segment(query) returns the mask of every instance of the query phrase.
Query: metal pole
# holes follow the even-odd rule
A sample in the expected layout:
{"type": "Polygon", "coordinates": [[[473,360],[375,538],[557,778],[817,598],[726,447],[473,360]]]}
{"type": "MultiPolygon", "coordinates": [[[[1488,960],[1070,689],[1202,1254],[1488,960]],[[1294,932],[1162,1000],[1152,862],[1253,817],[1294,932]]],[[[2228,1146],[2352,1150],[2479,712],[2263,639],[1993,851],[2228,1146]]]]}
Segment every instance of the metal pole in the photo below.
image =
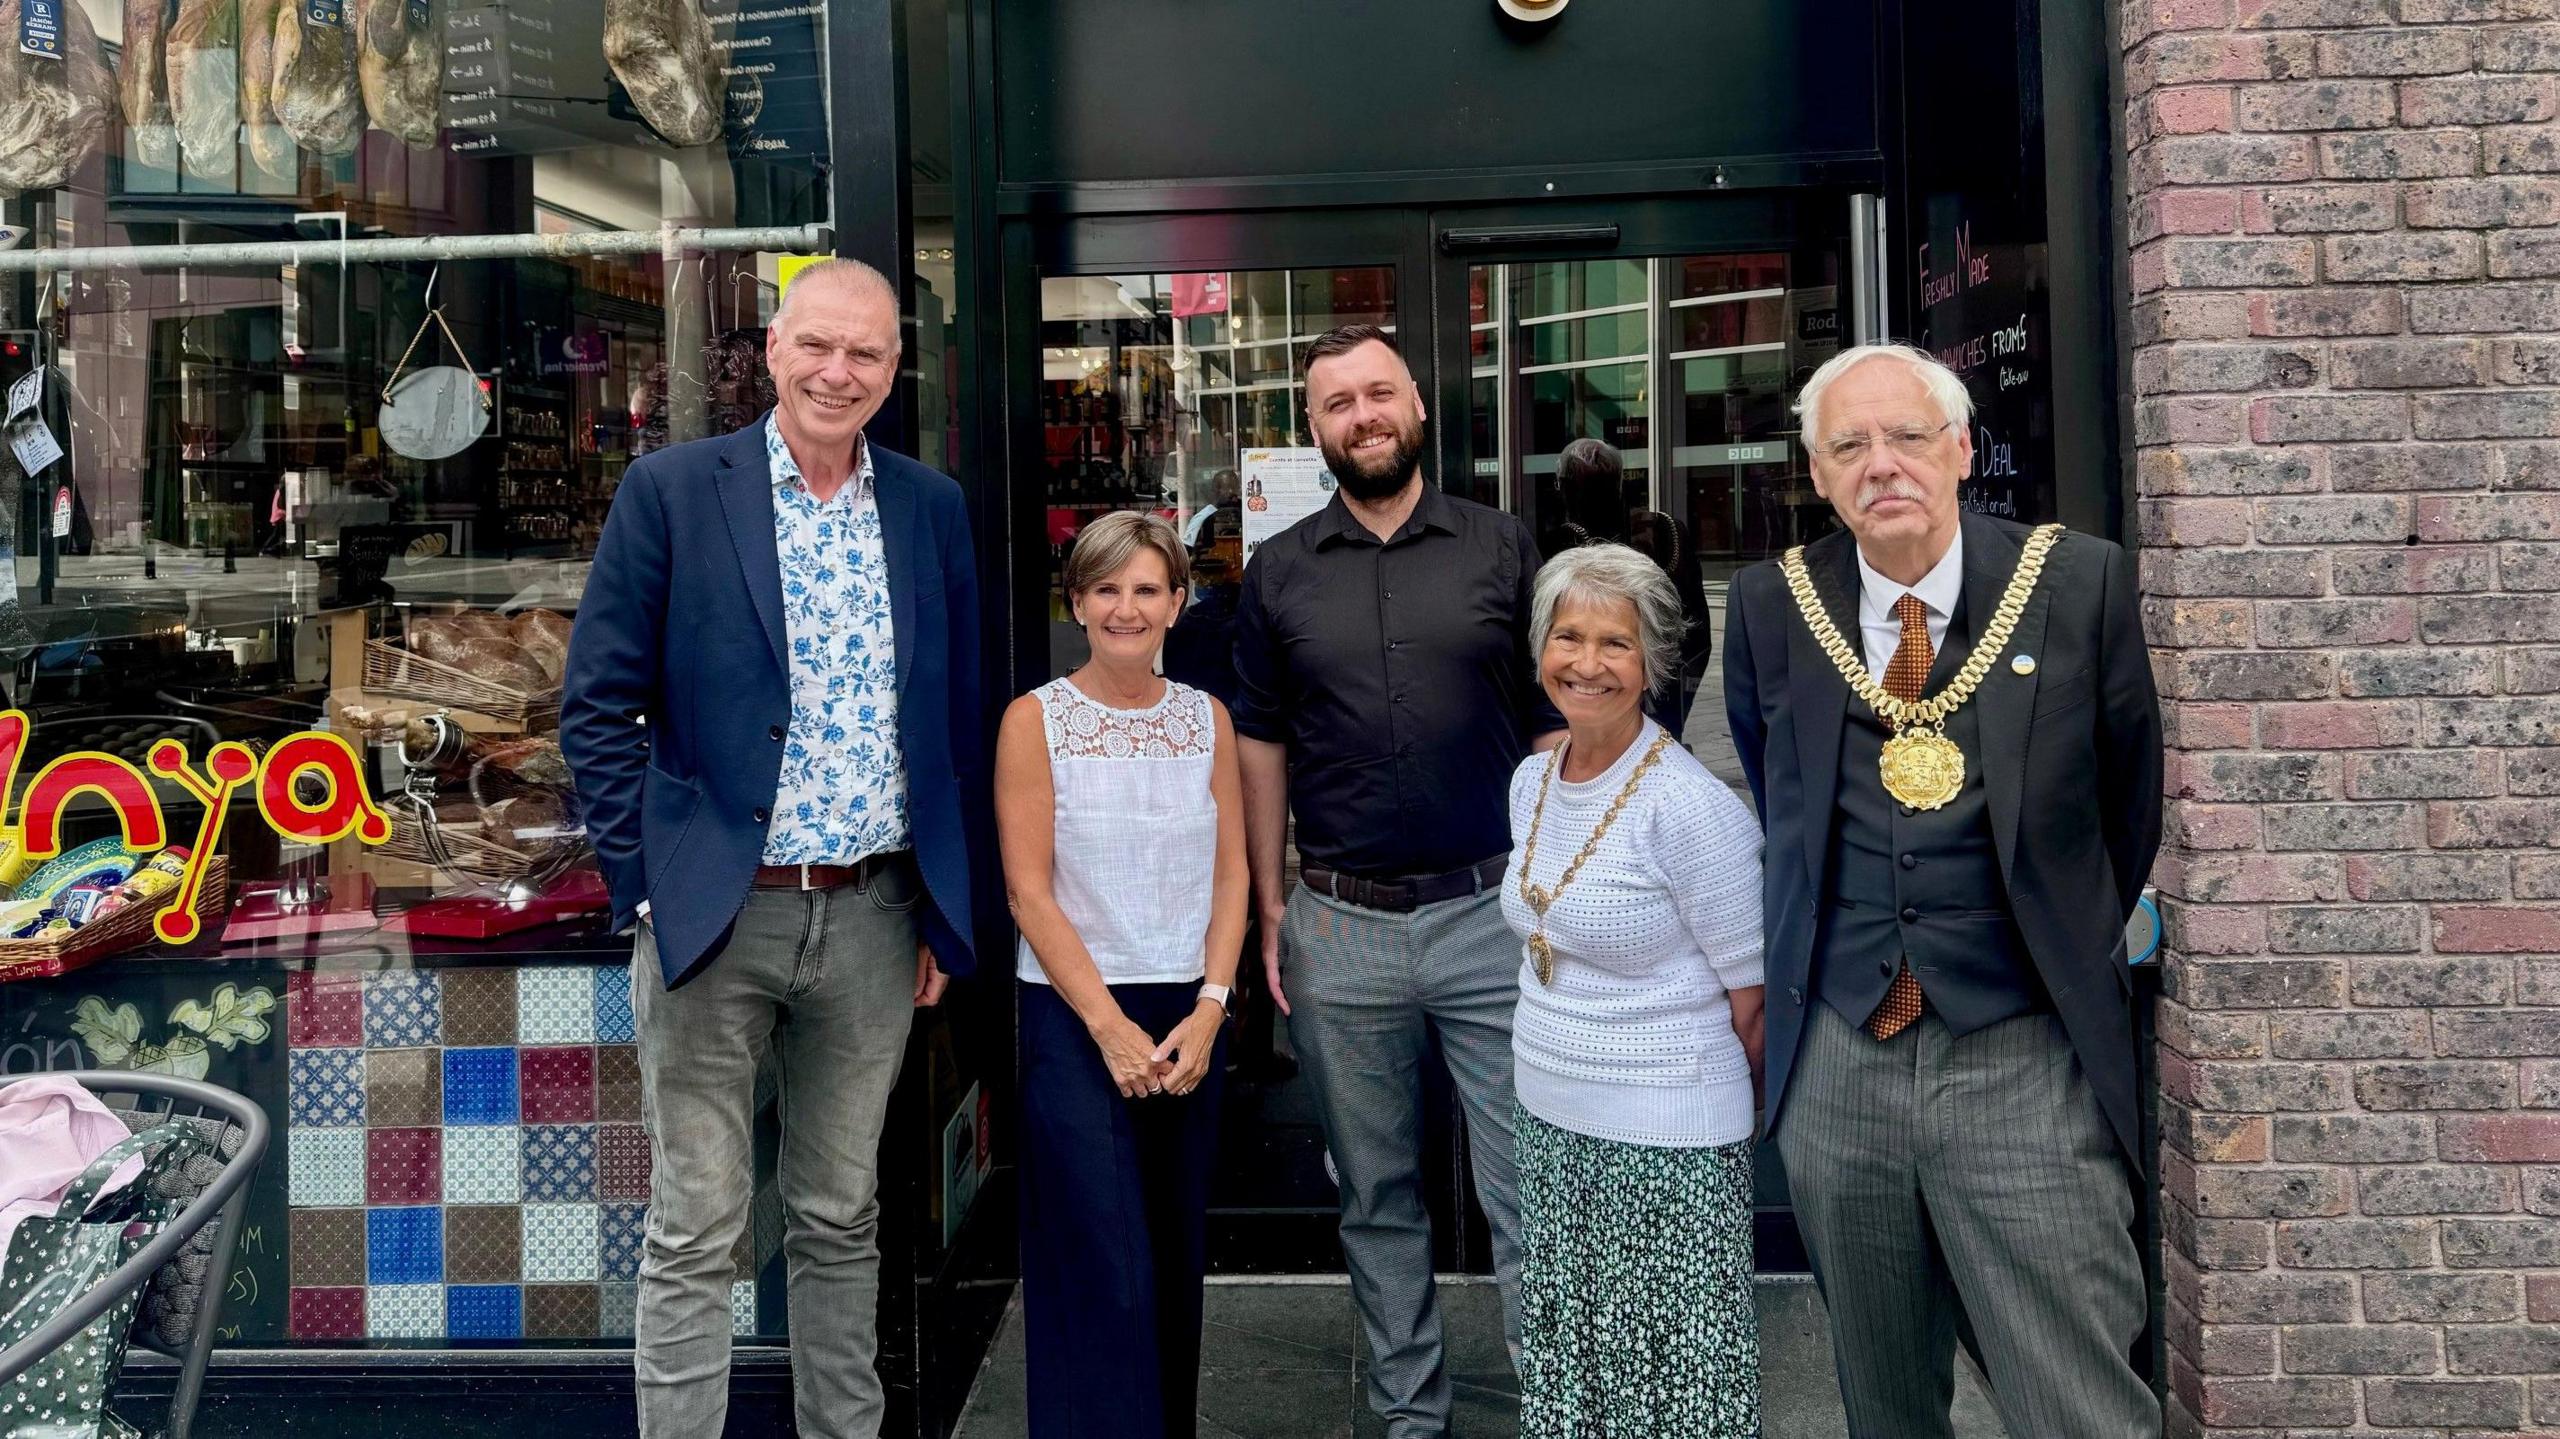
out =
{"type": "Polygon", "coordinates": [[[1849,238],[1853,345],[1880,343],[1888,338],[1890,294],[1883,196],[1872,194],[1855,194],[1850,197],[1850,225],[1849,238]]]}
{"type": "Polygon", "coordinates": [[[601,231],[557,235],[425,236],[338,240],[78,247],[0,251],[0,274],[24,272],[201,268],[275,268],[296,264],[532,258],[665,253],[670,247],[692,251],[762,251],[828,253],[833,241],[828,225],[601,231]]]}

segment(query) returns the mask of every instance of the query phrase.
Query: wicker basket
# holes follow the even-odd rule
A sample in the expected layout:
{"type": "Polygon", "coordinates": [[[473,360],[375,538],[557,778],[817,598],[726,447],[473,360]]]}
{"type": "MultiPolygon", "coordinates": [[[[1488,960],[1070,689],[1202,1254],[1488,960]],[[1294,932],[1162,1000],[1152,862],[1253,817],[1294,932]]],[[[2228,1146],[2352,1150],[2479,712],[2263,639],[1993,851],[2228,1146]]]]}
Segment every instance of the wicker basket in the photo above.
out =
{"type": "MultiPolygon", "coordinates": [[[[127,905],[111,915],[66,934],[40,939],[0,940],[0,981],[58,976],[119,953],[155,943],[154,918],[165,905],[165,899],[127,905]]],[[[230,904],[228,860],[216,855],[206,869],[198,912],[205,933],[217,930],[230,904]]]]}
{"type": "Polygon", "coordinates": [[[424,834],[425,822],[413,811],[404,807],[393,810],[391,838],[380,848],[384,855],[448,872],[455,878],[497,884],[527,876],[534,868],[534,856],[487,839],[478,824],[440,823],[438,827],[443,853],[439,855],[424,834]]]}
{"type": "Polygon", "coordinates": [[[533,727],[540,722],[556,722],[560,697],[559,688],[529,692],[498,684],[460,668],[378,640],[365,642],[365,689],[474,711],[533,727]]]}

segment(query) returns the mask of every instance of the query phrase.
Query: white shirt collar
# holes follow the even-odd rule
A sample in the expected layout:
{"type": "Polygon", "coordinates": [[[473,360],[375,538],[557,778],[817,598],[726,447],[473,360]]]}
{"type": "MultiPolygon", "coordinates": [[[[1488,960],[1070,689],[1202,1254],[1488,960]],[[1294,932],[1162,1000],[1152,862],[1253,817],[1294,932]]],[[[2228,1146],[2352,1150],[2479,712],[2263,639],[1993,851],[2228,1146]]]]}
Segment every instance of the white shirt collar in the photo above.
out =
{"type": "Polygon", "coordinates": [[[1891,622],[1894,606],[1905,592],[1916,595],[1941,627],[1950,619],[1962,589],[1963,536],[1959,526],[1945,554],[1916,585],[1906,586],[1888,578],[1872,567],[1862,551],[1856,552],[1860,579],[1861,624],[1891,622]]]}

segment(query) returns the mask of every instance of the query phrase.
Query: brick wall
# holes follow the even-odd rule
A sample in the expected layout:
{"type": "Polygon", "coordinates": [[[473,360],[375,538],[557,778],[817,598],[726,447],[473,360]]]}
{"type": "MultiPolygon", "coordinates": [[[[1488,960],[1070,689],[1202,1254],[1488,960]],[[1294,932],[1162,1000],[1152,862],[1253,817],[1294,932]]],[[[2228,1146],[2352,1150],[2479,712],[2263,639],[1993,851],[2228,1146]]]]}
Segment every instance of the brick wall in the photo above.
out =
{"type": "Polygon", "coordinates": [[[2560,1432],[2560,0],[2135,0],[2123,10],[2141,570],[2170,740],[2168,838],[2157,872],[2169,934],[2160,1062],[2173,1434],[2560,1432]]]}

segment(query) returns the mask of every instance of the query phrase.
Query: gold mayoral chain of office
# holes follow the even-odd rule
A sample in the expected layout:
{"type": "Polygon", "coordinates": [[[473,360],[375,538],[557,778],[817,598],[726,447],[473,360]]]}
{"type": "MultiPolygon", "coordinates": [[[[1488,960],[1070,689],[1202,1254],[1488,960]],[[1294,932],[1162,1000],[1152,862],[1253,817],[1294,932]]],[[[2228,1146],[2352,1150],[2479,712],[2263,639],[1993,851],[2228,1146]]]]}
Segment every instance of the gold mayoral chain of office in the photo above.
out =
{"type": "Polygon", "coordinates": [[[1548,791],[1570,740],[1550,751],[1550,762],[1543,773],[1520,863],[1521,897],[1538,919],[1537,928],[1527,943],[1541,985],[1551,984],[1554,968],[1554,950],[1545,932],[1546,913],[1579,873],[1634,795],[1643,779],[1673,740],[1667,731],[1656,737],[1583,845],[1552,886],[1541,886],[1530,883],[1548,791]]]}
{"type": "Polygon", "coordinates": [[[1814,638],[1856,695],[1893,731],[1883,747],[1880,765],[1883,786],[1896,800],[1916,810],[1936,810],[1953,800],[1961,790],[1965,774],[1964,752],[1945,735],[1945,719],[1969,700],[2008,644],[2049,553],[2064,531],[2060,524],[2048,524],[2032,530],[1990,622],[1955,675],[1941,692],[1924,700],[1905,700],[1890,693],[1868,670],[1821,605],[1803,561],[1803,546],[1792,547],[1782,556],[1781,569],[1802,618],[1814,638]]]}

